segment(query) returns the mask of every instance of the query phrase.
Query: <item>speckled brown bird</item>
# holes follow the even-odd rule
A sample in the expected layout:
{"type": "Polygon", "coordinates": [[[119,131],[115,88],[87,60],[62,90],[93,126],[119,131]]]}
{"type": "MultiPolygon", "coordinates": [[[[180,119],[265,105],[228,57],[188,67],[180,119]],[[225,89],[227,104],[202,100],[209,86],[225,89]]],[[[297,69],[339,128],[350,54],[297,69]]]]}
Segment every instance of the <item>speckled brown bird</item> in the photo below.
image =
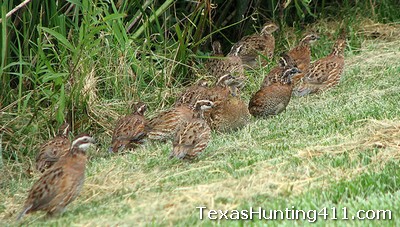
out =
{"type": "Polygon", "coordinates": [[[210,75],[211,76],[218,80],[221,76],[223,76],[227,74],[230,74],[236,77],[244,77],[244,71],[241,58],[237,56],[233,55],[224,57],[224,55],[221,48],[221,43],[220,45],[219,41],[215,41],[212,43],[213,51],[211,56],[205,63],[205,67],[208,71],[210,75]]]}
{"type": "Polygon", "coordinates": [[[225,101],[221,102],[213,108],[209,110],[204,113],[205,118],[211,129],[220,132],[231,132],[241,128],[248,124],[250,120],[250,115],[247,104],[238,96],[229,96],[225,101]]]}
{"type": "Polygon", "coordinates": [[[137,144],[142,144],[144,139],[146,135],[145,129],[146,121],[144,114],[147,108],[146,104],[139,102],[133,105],[133,113],[125,116],[117,120],[116,126],[113,132],[111,147],[109,148],[109,152],[119,152],[125,149],[135,148],[137,144]]]}
{"type": "Polygon", "coordinates": [[[173,138],[180,125],[187,121],[191,119],[193,114],[192,113],[191,105],[189,104],[187,105],[183,105],[177,106],[167,111],[162,112],[150,120],[146,126],[147,135],[149,139],[165,141],[173,138]]]}
{"type": "Polygon", "coordinates": [[[70,141],[68,135],[70,131],[70,127],[68,123],[64,123],[59,129],[56,137],[52,139],[41,145],[38,153],[36,159],[36,169],[41,172],[43,172],[50,167],[59,160],[60,156],[61,156],[68,152],[70,145],[70,141]]]}
{"type": "Polygon", "coordinates": [[[294,61],[299,69],[300,70],[305,74],[308,70],[310,64],[311,58],[311,44],[320,39],[320,37],[316,34],[308,34],[302,39],[298,45],[292,49],[287,53],[294,61]]]}
{"type": "Polygon", "coordinates": [[[267,117],[279,114],[280,113],[285,110],[290,100],[292,91],[291,78],[302,71],[295,67],[286,67],[282,74],[280,81],[268,86],[263,87],[252,96],[249,103],[249,110],[250,114],[256,117],[267,117]]]}
{"type": "Polygon", "coordinates": [[[243,78],[237,78],[228,74],[222,77],[221,77],[216,86],[208,90],[206,94],[201,98],[205,99],[210,100],[215,104],[213,108],[204,112],[205,118],[211,128],[216,131],[225,132],[233,131],[246,125],[248,122],[250,115],[249,116],[247,105],[240,99],[239,94],[240,90],[243,86],[245,79],[243,78]]]}
{"type": "Polygon", "coordinates": [[[216,84],[210,87],[204,86],[195,85],[188,88],[178,99],[175,106],[179,106],[183,104],[187,106],[194,106],[197,100],[209,100],[216,104],[225,99],[232,94],[235,95],[239,87],[243,86],[244,78],[237,78],[228,74],[225,75],[220,77],[216,84]]]}
{"type": "MultiPolygon", "coordinates": [[[[285,69],[285,67],[297,67],[297,66],[294,60],[286,53],[282,53],[278,62],[278,65],[271,69],[267,76],[266,75],[261,85],[261,87],[269,86],[270,85],[278,82],[281,80],[282,74],[285,69]]],[[[297,76],[298,75],[294,76],[297,77],[297,76]]]]}
{"type": "Polygon", "coordinates": [[[216,84],[212,87],[208,89],[202,94],[201,99],[213,101],[214,105],[219,105],[219,103],[225,101],[228,97],[232,96],[236,96],[239,90],[240,89],[244,86],[245,78],[241,78],[235,77],[229,74],[227,74],[221,77],[220,77],[216,84]]]}
{"type": "Polygon", "coordinates": [[[178,97],[175,103],[175,107],[182,105],[188,105],[192,104],[193,105],[197,100],[201,99],[202,94],[204,94],[206,92],[209,87],[209,83],[208,82],[204,80],[200,80],[195,84],[186,88],[178,97]]]}
{"type": "Polygon", "coordinates": [[[303,72],[299,74],[293,78],[292,79],[292,84],[294,88],[297,87],[300,81],[308,71],[309,69],[311,58],[311,44],[320,39],[320,37],[316,34],[308,34],[302,39],[298,45],[292,49],[287,53],[290,58],[294,60],[296,67],[303,72]]]}
{"type": "Polygon", "coordinates": [[[89,146],[95,143],[95,140],[87,134],[82,134],[73,140],[70,150],[56,162],[53,166],[46,170],[37,182],[33,186],[29,193],[21,213],[19,214],[18,219],[20,219],[27,214],[38,211],[46,211],[48,216],[51,216],[61,214],[65,209],[66,206],[70,203],[78,196],[83,185],[87,158],[85,153],[89,146]]]}
{"type": "Polygon", "coordinates": [[[275,23],[268,21],[264,26],[260,34],[255,34],[243,37],[240,41],[233,45],[230,52],[229,52],[228,56],[239,56],[241,59],[245,68],[251,68],[256,69],[260,66],[266,66],[269,61],[265,59],[272,59],[274,53],[275,45],[275,37],[271,34],[279,28],[275,23]],[[261,62],[257,63],[260,58],[261,62]]]}
{"type": "Polygon", "coordinates": [[[203,112],[208,109],[212,108],[214,104],[208,100],[198,100],[193,108],[192,113],[192,119],[183,123],[178,129],[174,137],[173,144],[173,149],[170,155],[170,158],[175,157],[179,159],[191,159],[195,158],[198,154],[204,151],[207,146],[210,139],[211,132],[210,128],[204,119],[203,112]]]}
{"type": "Polygon", "coordinates": [[[309,70],[305,75],[300,84],[294,91],[293,94],[297,96],[303,96],[311,94],[325,91],[337,85],[340,81],[344,68],[344,52],[346,45],[346,40],[344,34],[341,34],[335,43],[333,47],[333,51],[327,56],[318,60],[310,65],[309,70]]]}

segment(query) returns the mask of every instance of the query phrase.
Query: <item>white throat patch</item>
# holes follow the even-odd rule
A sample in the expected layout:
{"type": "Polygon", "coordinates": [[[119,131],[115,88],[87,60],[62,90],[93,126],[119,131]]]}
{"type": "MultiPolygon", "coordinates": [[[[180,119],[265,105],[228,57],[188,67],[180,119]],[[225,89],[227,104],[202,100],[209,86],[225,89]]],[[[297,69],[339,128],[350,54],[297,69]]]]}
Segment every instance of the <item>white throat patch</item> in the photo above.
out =
{"type": "Polygon", "coordinates": [[[76,144],[81,142],[82,141],[87,140],[88,142],[86,143],[82,143],[84,144],[79,145],[79,148],[85,150],[89,147],[91,143],[89,142],[93,140],[92,137],[88,136],[84,136],[79,138],[75,140],[74,140],[71,146],[74,147],[76,144]]]}

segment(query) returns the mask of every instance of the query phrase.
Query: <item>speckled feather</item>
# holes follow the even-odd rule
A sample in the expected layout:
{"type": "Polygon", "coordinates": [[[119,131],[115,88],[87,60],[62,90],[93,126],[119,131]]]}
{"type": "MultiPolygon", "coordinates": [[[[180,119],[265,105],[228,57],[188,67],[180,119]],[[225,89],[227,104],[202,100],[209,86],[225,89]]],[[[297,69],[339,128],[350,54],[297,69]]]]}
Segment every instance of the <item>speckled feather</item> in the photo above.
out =
{"type": "Polygon", "coordinates": [[[173,149],[169,157],[175,157],[181,159],[193,159],[206,148],[210,139],[211,130],[207,123],[204,119],[204,111],[210,109],[214,107],[214,103],[208,100],[198,100],[192,110],[192,119],[184,122],[180,125],[174,137],[173,142],[173,149]]]}
{"type": "Polygon", "coordinates": [[[85,152],[86,147],[81,149],[80,145],[93,144],[94,140],[86,134],[84,134],[75,138],[73,145],[67,154],[61,157],[60,160],[51,167],[45,171],[38,181],[34,184],[28,195],[22,211],[18,217],[18,219],[22,218],[25,214],[41,210],[47,212],[48,216],[56,215],[62,213],[67,205],[75,199],[79,194],[84,182],[85,168],[87,159],[85,152]]]}
{"type": "Polygon", "coordinates": [[[207,111],[205,111],[204,116],[207,122],[210,126],[212,130],[223,132],[229,132],[234,131],[243,127],[249,123],[250,119],[250,115],[247,104],[243,100],[238,97],[234,97],[230,96],[224,101],[217,105],[213,108],[207,111]]]}
{"type": "Polygon", "coordinates": [[[220,43],[218,41],[214,41],[212,47],[213,45],[213,52],[211,56],[205,63],[205,67],[208,71],[210,75],[214,78],[218,80],[221,76],[228,74],[230,74],[236,77],[243,77],[244,75],[244,71],[241,58],[237,56],[233,55],[225,57],[224,56],[222,52],[220,43]]]}
{"type": "Polygon", "coordinates": [[[41,145],[38,153],[36,159],[36,169],[41,172],[43,172],[50,167],[59,160],[60,156],[61,156],[68,152],[70,146],[70,142],[68,138],[69,129],[69,125],[66,123],[59,128],[57,136],[54,138],[41,145]]]}
{"type": "Polygon", "coordinates": [[[211,130],[206,122],[202,118],[198,118],[191,121],[184,123],[179,129],[176,134],[174,138],[173,145],[173,150],[171,153],[170,157],[176,157],[180,159],[192,159],[196,157],[200,153],[204,151],[207,146],[210,139],[211,130]]]}
{"type": "Polygon", "coordinates": [[[346,45],[346,41],[344,37],[340,37],[335,43],[332,53],[325,57],[311,64],[308,73],[304,77],[301,82],[298,88],[294,91],[294,95],[302,96],[314,93],[318,93],[329,89],[337,85],[340,81],[344,68],[344,50],[346,45]]]}
{"type": "Polygon", "coordinates": [[[285,69],[286,71],[287,67],[297,67],[296,63],[295,62],[288,54],[284,53],[283,54],[282,53],[278,62],[278,65],[271,69],[267,76],[266,75],[261,85],[261,87],[263,87],[268,86],[272,84],[279,83],[281,79],[281,77],[285,69]]]}
{"type": "Polygon", "coordinates": [[[191,119],[193,114],[191,108],[187,105],[181,105],[174,108],[170,110],[162,112],[158,115],[149,121],[147,128],[148,134],[149,139],[160,140],[164,141],[170,139],[172,139],[181,124],[191,119]]]}
{"type": "Polygon", "coordinates": [[[197,83],[187,88],[180,94],[175,103],[175,107],[182,105],[194,105],[194,103],[198,100],[202,99],[202,97],[209,88],[208,85],[209,84],[205,81],[202,80],[197,83]]]}
{"type": "Polygon", "coordinates": [[[319,39],[319,36],[315,34],[310,34],[306,36],[300,41],[299,45],[291,49],[287,54],[291,59],[293,59],[297,67],[298,68],[303,72],[301,73],[305,73],[307,72],[310,65],[311,57],[311,43],[319,39]]]}
{"type": "Polygon", "coordinates": [[[274,83],[268,86],[261,87],[260,90],[255,93],[250,100],[249,105],[249,110],[250,114],[256,117],[266,117],[276,115],[284,111],[289,102],[291,98],[292,89],[291,78],[297,74],[295,73],[301,72],[296,68],[286,66],[284,71],[279,82],[274,83]]]}
{"type": "MultiPolygon", "coordinates": [[[[261,34],[255,34],[243,37],[240,41],[233,45],[230,52],[227,56],[239,56],[241,59],[245,67],[258,68],[257,58],[258,60],[260,54],[269,59],[272,59],[274,53],[275,45],[275,39],[272,33],[279,27],[271,22],[265,25],[261,34]]],[[[265,66],[269,63],[261,56],[261,65],[265,66]]]]}
{"type": "Polygon", "coordinates": [[[134,106],[134,111],[132,114],[125,116],[121,118],[117,121],[116,126],[113,132],[112,140],[111,145],[109,151],[116,152],[120,151],[126,148],[135,148],[136,145],[143,143],[143,139],[145,138],[146,134],[145,128],[146,122],[144,115],[146,109],[146,105],[140,102],[134,106]]]}

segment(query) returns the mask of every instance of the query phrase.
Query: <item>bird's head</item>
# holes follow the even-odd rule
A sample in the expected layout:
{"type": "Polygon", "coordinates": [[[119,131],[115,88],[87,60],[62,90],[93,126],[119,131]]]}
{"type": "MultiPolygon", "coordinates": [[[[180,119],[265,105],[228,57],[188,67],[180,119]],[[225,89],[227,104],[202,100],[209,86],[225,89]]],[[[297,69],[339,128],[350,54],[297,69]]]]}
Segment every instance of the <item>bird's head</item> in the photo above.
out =
{"type": "Polygon", "coordinates": [[[92,137],[87,134],[82,134],[78,136],[73,140],[71,147],[77,149],[84,151],[86,151],[91,145],[95,145],[96,143],[96,142],[92,137]]]}

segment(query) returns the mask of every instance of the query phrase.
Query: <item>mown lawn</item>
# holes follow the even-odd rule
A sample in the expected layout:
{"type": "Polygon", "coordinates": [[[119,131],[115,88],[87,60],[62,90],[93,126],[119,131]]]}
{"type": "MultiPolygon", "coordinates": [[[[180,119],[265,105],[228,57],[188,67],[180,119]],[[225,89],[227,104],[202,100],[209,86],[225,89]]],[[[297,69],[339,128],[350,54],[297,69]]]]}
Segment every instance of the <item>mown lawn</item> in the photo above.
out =
{"type": "MultiPolygon", "coordinates": [[[[190,163],[167,159],[172,145],[150,142],[133,152],[122,155],[110,155],[106,153],[110,138],[105,136],[97,139],[102,142],[96,151],[90,151],[91,159],[87,167],[87,177],[83,191],[76,201],[70,204],[66,212],[60,218],[46,219],[43,213],[29,214],[20,224],[14,221],[25,199],[27,191],[38,176],[27,178],[22,172],[26,170],[27,166],[7,164],[3,169],[2,190],[0,197],[0,216],[2,225],[63,225],[90,226],[179,225],[183,226],[220,224],[228,226],[259,225],[304,225],[313,219],[297,220],[207,220],[205,212],[203,220],[199,220],[199,206],[219,210],[243,210],[261,207],[265,209],[300,209],[305,211],[326,209],[329,220],[324,220],[323,216],[318,216],[316,222],[317,226],[330,225],[371,225],[392,226],[399,225],[400,202],[400,107],[400,42],[375,41],[365,41],[359,54],[346,53],[346,67],[341,83],[337,88],[320,95],[292,99],[286,112],[274,118],[263,120],[252,119],[248,127],[232,134],[213,134],[212,141],[204,154],[197,161],[190,163]],[[392,220],[350,220],[357,210],[390,210],[392,220]],[[337,220],[331,220],[333,208],[337,209],[337,220]],[[343,220],[343,210],[347,210],[348,220],[343,220]]],[[[257,78],[256,83],[260,82],[263,78],[257,78]]],[[[245,98],[250,96],[247,90],[245,98]]]]}

